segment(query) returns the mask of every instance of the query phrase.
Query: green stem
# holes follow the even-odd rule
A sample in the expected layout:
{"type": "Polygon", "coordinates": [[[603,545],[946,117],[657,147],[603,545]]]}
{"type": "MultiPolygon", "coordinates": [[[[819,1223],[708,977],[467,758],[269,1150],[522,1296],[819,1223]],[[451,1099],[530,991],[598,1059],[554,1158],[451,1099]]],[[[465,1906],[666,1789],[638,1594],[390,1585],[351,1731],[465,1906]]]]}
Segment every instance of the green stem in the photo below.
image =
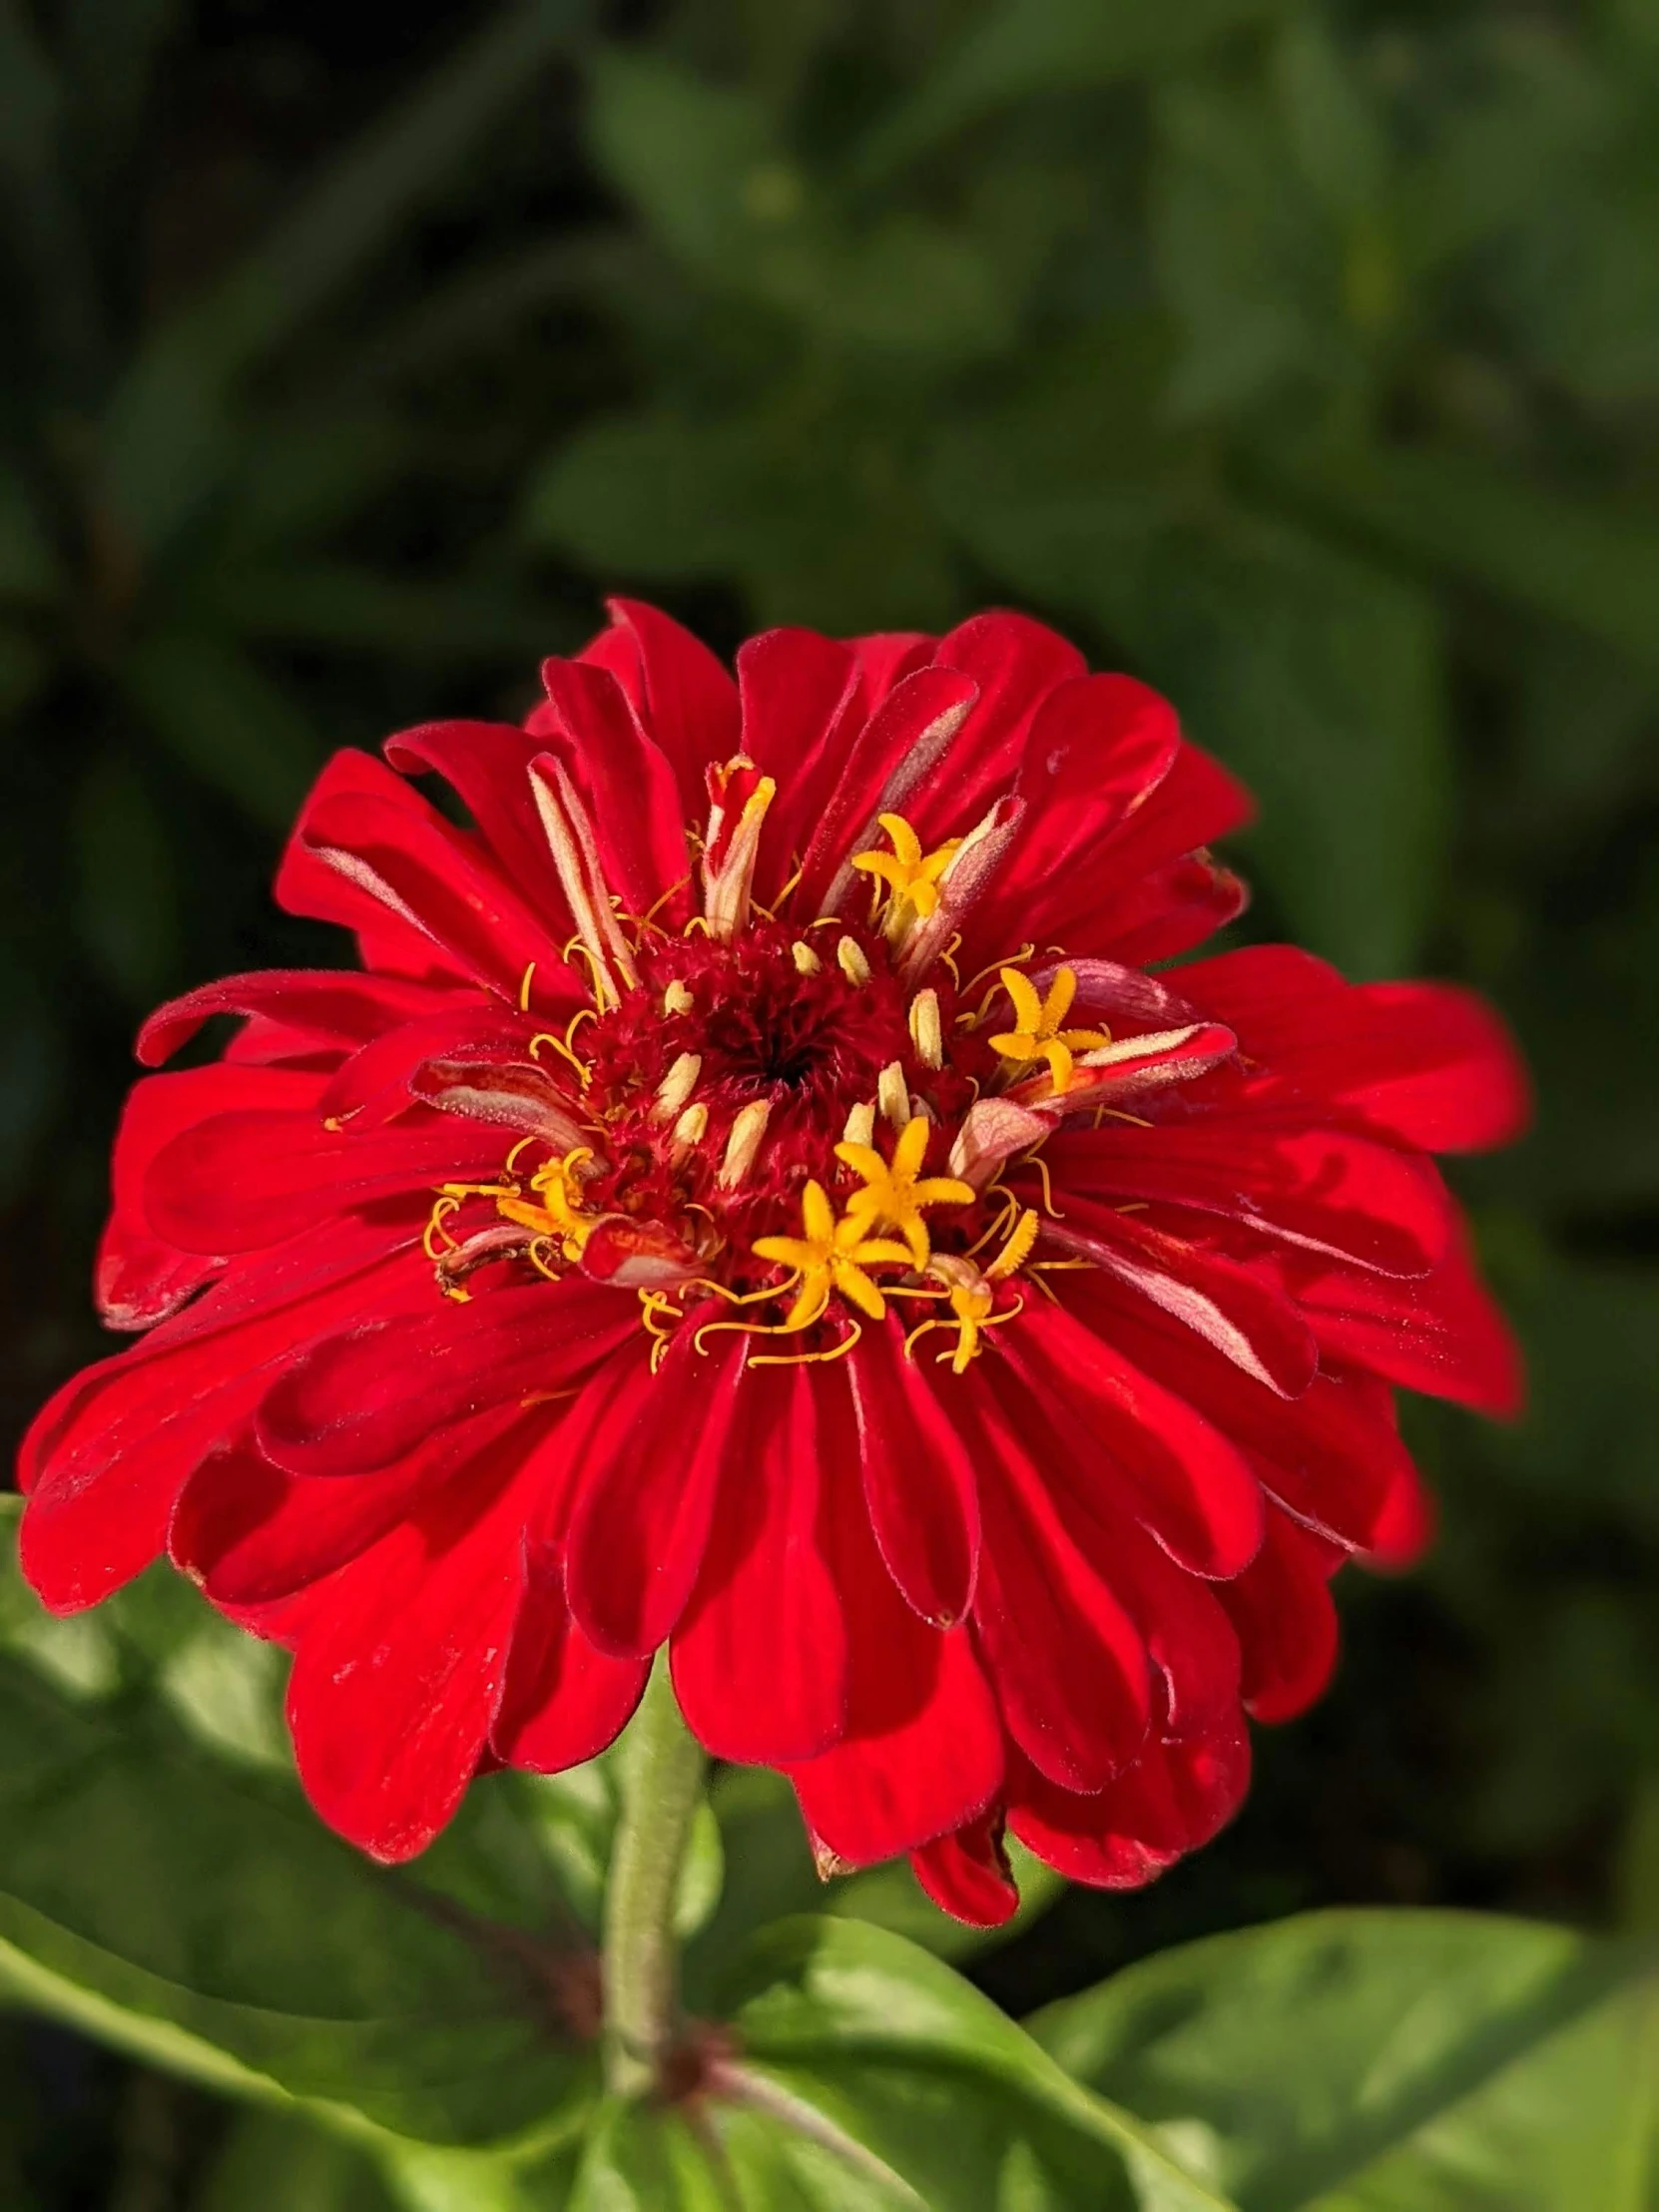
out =
{"type": "Polygon", "coordinates": [[[678,1952],[674,1918],[680,1871],[703,1790],[704,1754],[681,1720],[664,1655],[660,1654],[623,1746],[622,1805],[605,1899],[603,1945],[606,2075],[612,2092],[629,2096],[645,2095],[656,2083],[661,2060],[674,2039],[678,2004],[678,1952]]]}

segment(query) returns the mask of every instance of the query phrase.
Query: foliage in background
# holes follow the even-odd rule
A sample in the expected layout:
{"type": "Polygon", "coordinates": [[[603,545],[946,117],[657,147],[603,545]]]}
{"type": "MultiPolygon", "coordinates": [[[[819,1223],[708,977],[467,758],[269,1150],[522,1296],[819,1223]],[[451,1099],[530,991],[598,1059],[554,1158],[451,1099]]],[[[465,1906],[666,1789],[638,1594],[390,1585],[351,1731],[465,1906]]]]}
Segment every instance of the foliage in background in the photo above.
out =
{"type": "MultiPolygon", "coordinates": [[[[222,0],[0,0],[0,1110],[5,1405],[11,1426],[96,1344],[84,1293],[130,1029],[156,996],[231,966],[331,954],[267,909],[277,832],[322,753],[448,709],[520,712],[537,654],[576,643],[611,586],[658,594],[724,646],[758,623],[940,627],[986,599],[1017,601],[1159,684],[1263,801],[1242,854],[1260,892],[1250,931],[1291,931],[1360,975],[1423,968],[1475,981],[1511,1012],[1539,1073],[1538,1134],[1466,1176],[1488,1264],[1528,1337],[1534,1407],[1513,1433],[1417,1409],[1411,1425],[1445,1502],[1441,1545],[1410,1585],[1349,1584],[1345,1675],[1319,1715],[1262,1747],[1260,1787],[1235,1832],[1141,1901],[1069,1897],[973,1972],[1019,2014],[1155,1947],[1303,1907],[1378,1900],[1659,1919],[1659,4],[1636,0],[689,0],[612,19],[570,0],[424,1],[389,54],[364,18],[222,0]]],[[[52,1633],[15,1614],[0,1747],[7,1836],[25,1836],[0,1935],[97,2002],[31,1982],[24,1995],[189,2071],[198,2010],[147,2045],[116,2018],[149,1973],[235,2007],[240,1956],[158,1823],[196,1815],[122,1797],[183,1761],[231,1827],[282,1781],[265,1681],[242,1683],[182,1591],[154,1619],[52,1633]],[[179,1905],[108,1977],[40,1934],[40,1916],[96,1946],[110,1884],[179,1905]]],[[[1342,2167],[1238,2133],[1209,2067],[1123,2024],[1206,1955],[1219,2053],[1236,2007],[1371,1942],[1364,1920],[1146,1963],[1038,2032],[1085,2083],[1155,2127],[1181,2112],[1180,2158],[1242,2204],[1311,2204],[1342,2167]]],[[[263,2111],[227,2138],[126,2075],[114,2164],[262,2212],[249,2178],[295,2160],[287,2202],[369,2209],[382,2185],[356,2155],[263,2111]]],[[[508,1926],[583,1913],[603,1869],[603,1804],[556,1818],[491,1786],[453,1875],[422,1861],[418,1883],[508,1926]]],[[[479,1969],[453,1926],[398,1898],[397,1986],[361,1992],[380,2041],[346,2102],[385,2128],[421,2067],[429,1991],[473,1989],[479,1969]]],[[[736,1791],[721,1943],[807,1901],[784,1827],[736,1791]]],[[[271,1914],[315,1920],[322,1978],[384,1895],[318,1838],[279,1873],[271,1914]]],[[[1572,1939],[1519,1931],[1499,1972],[1571,1993],[1573,2095],[1619,2094],[1572,1939]]],[[[1471,2121],[1410,2120],[1464,2179],[1539,2106],[1522,2039],[1471,2121]]],[[[12,2091],[0,2098],[0,2175],[10,2203],[102,2202],[55,2172],[12,2091]]],[[[1644,2205],[1637,2158],[1597,2196],[1550,2195],[1550,2159],[1625,2140],[1584,2104],[1581,2135],[1535,2151],[1536,2204],[1644,2205]]],[[[316,2050],[246,2049],[222,2020],[213,2048],[325,2105],[337,2086],[316,2050]]],[[[434,2154],[388,2167],[408,2203],[485,2203],[434,2154]]],[[[893,1884],[861,1903],[899,1933],[937,1941],[938,1921],[893,1884]]],[[[1422,1936],[1467,1998],[1478,2044],[1480,1971],[1438,1921],[1422,1936]]],[[[511,2055],[486,2061],[490,2131],[518,2125],[511,2055]]],[[[1420,2176],[1365,2203],[1485,2203],[1420,2176]]],[[[1003,2201],[1042,2204],[1035,2138],[1003,2201]]],[[[76,2074],[87,2109],[111,2111],[116,2085],[76,2074]]]]}

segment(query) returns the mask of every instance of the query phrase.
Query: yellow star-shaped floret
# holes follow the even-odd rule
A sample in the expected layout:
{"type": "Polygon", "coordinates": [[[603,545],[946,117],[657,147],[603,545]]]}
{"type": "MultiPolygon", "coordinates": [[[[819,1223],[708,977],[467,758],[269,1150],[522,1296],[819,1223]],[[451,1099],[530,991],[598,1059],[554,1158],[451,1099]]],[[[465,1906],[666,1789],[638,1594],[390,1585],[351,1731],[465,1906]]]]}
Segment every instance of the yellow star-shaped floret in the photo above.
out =
{"type": "Polygon", "coordinates": [[[903,1244],[867,1236],[868,1223],[848,1216],[837,1222],[825,1189],[816,1181],[808,1181],[803,1192],[803,1237],[763,1237],[751,1247],[757,1256],[793,1270],[801,1278],[795,1303],[782,1328],[784,1334],[806,1330],[822,1317],[835,1291],[873,1320],[882,1320],[886,1310],[879,1288],[864,1271],[870,1265],[886,1262],[907,1265],[910,1257],[903,1244]]]}
{"type": "Polygon", "coordinates": [[[894,846],[891,854],[872,849],[854,854],[851,865],[884,881],[889,886],[893,911],[906,901],[917,917],[926,918],[936,910],[940,899],[939,880],[963,840],[950,838],[931,852],[923,854],[919,838],[908,823],[897,814],[883,814],[877,819],[894,846]]]}
{"type": "Polygon", "coordinates": [[[1010,1031],[990,1036],[989,1043],[1005,1060],[1022,1065],[1038,1060],[1047,1061],[1055,1094],[1063,1094],[1069,1086],[1075,1051],[1102,1048],[1112,1041],[1106,1032],[1066,1029],[1062,1026],[1075,996],[1078,981],[1071,967],[1059,967],[1045,997],[1040,999],[1032,982],[1016,968],[1004,967],[999,970],[1000,979],[1012,1003],[1016,1026],[1010,1031]]]}
{"type": "Polygon", "coordinates": [[[877,1228],[888,1229],[903,1239],[911,1261],[918,1270],[926,1266],[930,1247],[922,1212],[928,1206],[943,1204],[973,1204],[976,1194],[970,1186],[953,1178],[918,1178],[925,1157],[929,1125],[923,1116],[910,1118],[895,1144],[890,1163],[870,1146],[845,1141],[835,1146],[835,1156],[863,1180],[866,1187],[854,1193],[847,1202],[846,1220],[858,1223],[864,1232],[877,1228]]]}

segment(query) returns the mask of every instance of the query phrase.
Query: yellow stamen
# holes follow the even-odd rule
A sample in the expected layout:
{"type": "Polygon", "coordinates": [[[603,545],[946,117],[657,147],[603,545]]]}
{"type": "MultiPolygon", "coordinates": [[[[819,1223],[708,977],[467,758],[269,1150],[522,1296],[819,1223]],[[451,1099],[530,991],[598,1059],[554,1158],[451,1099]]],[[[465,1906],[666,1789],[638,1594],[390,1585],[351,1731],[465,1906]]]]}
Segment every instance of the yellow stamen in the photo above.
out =
{"type": "Polygon", "coordinates": [[[1004,966],[999,971],[1000,981],[1014,1008],[1015,1029],[989,1037],[990,1046],[1017,1071],[1039,1060],[1046,1061],[1055,1095],[1063,1095],[1071,1082],[1074,1052],[1102,1048],[1112,1041],[1106,1033],[1092,1030],[1067,1030],[1063,1025],[1078,986],[1074,970],[1060,966],[1045,997],[1040,999],[1032,982],[1016,968],[1004,966]]]}
{"type": "Polygon", "coordinates": [[[865,1146],[873,1144],[876,1108],[872,1102],[864,1101],[853,1105],[848,1111],[843,1129],[843,1141],[865,1146]]]}
{"type": "Polygon", "coordinates": [[[836,960],[843,973],[856,986],[861,987],[869,981],[870,971],[868,961],[860,946],[851,937],[843,935],[836,943],[836,960]]]}
{"type": "Polygon", "coordinates": [[[919,1057],[928,1068],[939,1069],[943,1064],[942,1030],[937,993],[931,987],[917,992],[908,1008],[908,1027],[919,1057]]]}
{"type": "Polygon", "coordinates": [[[664,994],[663,1007],[665,1015],[683,1015],[693,1011],[695,1003],[690,989],[682,979],[676,979],[669,984],[664,994]]]}
{"type": "Polygon", "coordinates": [[[742,1183],[757,1158],[765,1133],[770,1113],[770,1101],[757,1100],[744,1107],[734,1119],[717,1181],[721,1189],[735,1189],[742,1183]]]}
{"type": "Polygon", "coordinates": [[[894,1060],[883,1068],[878,1078],[877,1103],[880,1112],[896,1131],[902,1131],[911,1119],[909,1096],[901,1064],[894,1060]]]}
{"type": "Polygon", "coordinates": [[[796,940],[791,947],[792,960],[798,972],[805,977],[815,975],[822,971],[822,960],[814,948],[802,940],[796,940]]]}
{"type": "Polygon", "coordinates": [[[519,1008],[521,1012],[529,1012],[529,1000],[537,963],[532,960],[526,967],[521,983],[519,994],[519,1008]]]}
{"type": "Polygon", "coordinates": [[[890,1164],[870,1146],[845,1142],[835,1145],[835,1156],[866,1184],[848,1200],[846,1218],[863,1235],[879,1226],[901,1237],[916,1270],[926,1267],[931,1246],[922,1216],[924,1209],[939,1204],[972,1204],[976,1196],[970,1186],[953,1178],[921,1178],[930,1125],[922,1116],[910,1119],[897,1139],[890,1164]]]}
{"type": "Polygon", "coordinates": [[[686,1107],[675,1123],[673,1137],[676,1144],[688,1146],[701,1142],[707,1132],[709,1117],[709,1109],[706,1103],[700,1101],[686,1107]]]}
{"type": "Polygon", "coordinates": [[[939,880],[963,840],[952,838],[924,855],[918,836],[906,820],[894,813],[877,817],[893,847],[891,854],[872,849],[854,854],[850,865],[885,883],[888,891],[886,929],[890,937],[902,934],[912,918],[927,918],[937,910],[940,897],[939,880]]]}
{"type": "Polygon", "coordinates": [[[910,1257],[904,1245],[867,1235],[868,1224],[850,1213],[838,1223],[823,1185],[810,1180],[803,1190],[803,1234],[800,1238],[766,1237],[751,1247],[758,1257],[791,1270],[799,1279],[798,1294],[780,1333],[797,1333],[810,1327],[823,1316],[835,1292],[875,1321],[886,1313],[880,1290],[864,1270],[880,1262],[907,1266],[910,1257]]]}
{"type": "Polygon", "coordinates": [[[654,1118],[667,1122],[676,1118],[689,1099],[701,1074],[702,1060],[700,1055],[688,1052],[678,1055],[658,1087],[653,1113],[654,1118]]]}

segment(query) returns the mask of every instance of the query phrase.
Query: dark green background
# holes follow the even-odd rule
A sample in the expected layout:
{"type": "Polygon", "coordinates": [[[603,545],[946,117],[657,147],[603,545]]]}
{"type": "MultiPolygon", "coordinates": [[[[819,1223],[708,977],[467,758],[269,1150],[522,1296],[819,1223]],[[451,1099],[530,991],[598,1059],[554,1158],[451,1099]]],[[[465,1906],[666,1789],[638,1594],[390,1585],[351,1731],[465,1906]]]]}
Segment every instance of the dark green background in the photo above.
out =
{"type": "MultiPolygon", "coordinates": [[[[0,1393],[8,1432],[100,1342],[86,1288],[130,1034],[156,998],[227,969],[338,952],[268,905],[280,831],[325,751],[443,712],[521,714],[542,653],[579,644],[611,587],[658,598],[724,649],[767,622],[937,628],[990,601],[1024,605],[1159,685],[1264,802],[1236,856],[1258,886],[1248,932],[1294,935],[1361,975],[1438,972],[1488,990],[1520,1029],[1540,1090],[1537,1132],[1507,1157],[1458,1172],[1491,1274],[1529,1345],[1533,1409],[1513,1431],[1413,1406],[1409,1424],[1444,1505],[1437,1551],[1402,1583],[1345,1578],[1346,1659],[1314,1717],[1262,1742],[1258,1788],[1229,1836],[1139,1900],[1072,1897],[977,1973],[1019,2013],[1164,1943],[1325,1902],[1467,1903],[1603,1925],[1659,1921],[1659,0],[697,0],[676,8],[413,0],[389,50],[363,10],[263,0],[0,0],[0,1393]]],[[[0,2024],[0,2194],[23,2206],[250,2206],[259,2143],[220,2152],[213,2104],[20,2016],[0,2024]]]]}

